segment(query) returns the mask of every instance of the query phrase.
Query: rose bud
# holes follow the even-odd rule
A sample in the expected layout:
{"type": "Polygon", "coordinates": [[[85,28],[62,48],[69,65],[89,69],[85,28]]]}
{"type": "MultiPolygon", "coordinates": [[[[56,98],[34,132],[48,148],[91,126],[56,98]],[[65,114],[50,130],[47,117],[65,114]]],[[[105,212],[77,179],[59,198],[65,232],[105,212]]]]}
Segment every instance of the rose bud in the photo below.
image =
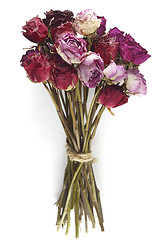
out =
{"type": "Polygon", "coordinates": [[[124,32],[120,31],[119,29],[115,27],[116,28],[111,29],[108,35],[117,39],[115,40],[119,42],[119,52],[121,56],[124,61],[128,62],[128,61],[133,63],[136,65],[138,65],[142,63],[147,60],[150,56],[146,50],[147,49],[142,48],[139,43],[137,43],[129,34],[125,34],[124,36],[124,32]]]}
{"type": "Polygon", "coordinates": [[[73,66],[68,64],[57,54],[53,55],[53,67],[52,74],[50,80],[54,84],[55,88],[60,89],[66,90],[70,90],[74,88],[76,85],[78,80],[78,76],[76,70],[73,66]]]}
{"type": "Polygon", "coordinates": [[[127,73],[123,65],[116,65],[116,64],[112,59],[111,62],[104,70],[103,73],[106,78],[111,80],[112,82],[116,84],[117,83],[123,83],[124,79],[127,77],[127,73]]]}
{"type": "Polygon", "coordinates": [[[21,66],[23,66],[27,73],[31,81],[38,83],[47,81],[49,79],[51,75],[51,71],[53,67],[51,61],[49,60],[47,55],[44,55],[44,53],[38,51],[38,49],[34,50],[28,50],[26,54],[22,56],[21,62],[21,66]]]}
{"type": "Polygon", "coordinates": [[[100,26],[102,20],[97,17],[95,13],[91,9],[87,9],[87,10],[82,11],[76,15],[73,25],[76,31],[80,34],[84,35],[85,36],[94,33],[100,26]]]}
{"type": "Polygon", "coordinates": [[[134,69],[132,70],[128,70],[127,73],[128,76],[127,77],[125,80],[126,87],[131,94],[140,94],[145,95],[147,94],[147,90],[146,81],[144,78],[144,76],[140,73],[138,69],[134,69]]]}
{"type": "Polygon", "coordinates": [[[102,104],[102,105],[107,107],[110,108],[114,108],[124,104],[128,102],[128,96],[123,92],[123,88],[121,86],[115,85],[106,85],[105,87],[100,90],[98,97],[98,103],[102,104]]]}
{"type": "Polygon", "coordinates": [[[105,34],[106,26],[106,21],[105,17],[103,17],[97,16],[98,19],[101,19],[100,27],[97,29],[97,33],[100,37],[101,36],[105,34]]]}
{"type": "Polygon", "coordinates": [[[104,65],[106,65],[110,63],[110,60],[115,60],[117,56],[118,47],[119,43],[117,42],[116,42],[115,38],[112,38],[106,35],[104,36],[102,36],[97,40],[93,43],[94,49],[95,52],[100,54],[100,55],[104,62],[104,65]]]}
{"type": "Polygon", "coordinates": [[[67,63],[71,65],[72,63],[75,64],[79,64],[84,58],[87,52],[86,43],[83,39],[79,38],[78,38],[74,35],[70,33],[67,33],[60,39],[55,43],[55,47],[57,52],[67,63]]]}
{"type": "Polygon", "coordinates": [[[85,59],[84,59],[78,67],[78,75],[80,79],[84,85],[90,88],[92,88],[96,87],[99,82],[101,81],[101,77],[103,76],[104,65],[103,61],[99,55],[95,53],[91,52],[89,52],[85,59]]]}
{"type": "Polygon", "coordinates": [[[41,19],[38,16],[33,18],[27,22],[26,21],[26,25],[21,28],[25,31],[22,32],[25,37],[32,42],[36,43],[41,42],[47,37],[48,33],[48,29],[41,19]]]}

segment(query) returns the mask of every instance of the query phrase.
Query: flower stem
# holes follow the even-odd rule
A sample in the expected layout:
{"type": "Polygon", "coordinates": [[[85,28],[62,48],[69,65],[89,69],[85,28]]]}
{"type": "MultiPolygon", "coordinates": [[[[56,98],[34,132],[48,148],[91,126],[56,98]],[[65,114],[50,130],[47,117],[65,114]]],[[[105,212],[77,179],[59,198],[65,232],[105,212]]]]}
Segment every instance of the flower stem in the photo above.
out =
{"type": "Polygon", "coordinates": [[[72,181],[70,185],[70,186],[67,197],[65,206],[62,217],[61,218],[58,224],[57,230],[58,232],[60,228],[63,223],[64,219],[66,215],[67,210],[69,206],[69,202],[70,200],[73,187],[73,185],[78,174],[83,164],[84,163],[80,163],[76,171],[75,172],[74,177],[73,175],[72,181]]]}

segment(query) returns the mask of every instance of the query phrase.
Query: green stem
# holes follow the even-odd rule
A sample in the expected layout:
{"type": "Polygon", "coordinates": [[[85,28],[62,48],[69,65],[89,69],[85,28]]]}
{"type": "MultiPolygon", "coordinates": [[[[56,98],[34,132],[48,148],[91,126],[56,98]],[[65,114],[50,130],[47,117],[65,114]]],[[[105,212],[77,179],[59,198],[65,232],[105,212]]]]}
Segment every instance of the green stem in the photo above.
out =
{"type": "Polygon", "coordinates": [[[76,171],[75,172],[74,177],[73,175],[72,181],[70,185],[70,186],[67,197],[66,202],[64,209],[63,214],[59,222],[57,230],[58,232],[60,228],[63,223],[64,219],[66,215],[69,204],[69,202],[70,200],[73,187],[73,185],[78,174],[81,169],[81,168],[83,164],[84,163],[80,163],[76,171]]]}
{"type": "Polygon", "coordinates": [[[89,127],[90,120],[93,108],[98,94],[101,88],[100,86],[94,96],[92,101],[90,107],[87,120],[86,127],[85,135],[84,142],[82,150],[82,152],[86,152],[87,148],[87,143],[86,145],[88,135],[89,127]]]}
{"type": "Polygon", "coordinates": [[[78,128],[76,120],[74,111],[72,105],[72,101],[70,92],[68,92],[69,106],[72,119],[73,125],[73,131],[74,131],[77,142],[78,152],[80,149],[80,139],[78,131],[78,128]]]}
{"type": "Polygon", "coordinates": [[[76,93],[78,100],[79,107],[80,111],[81,124],[83,137],[83,139],[85,134],[84,123],[83,110],[82,106],[82,102],[79,88],[79,84],[77,83],[76,89],[76,93]]]}

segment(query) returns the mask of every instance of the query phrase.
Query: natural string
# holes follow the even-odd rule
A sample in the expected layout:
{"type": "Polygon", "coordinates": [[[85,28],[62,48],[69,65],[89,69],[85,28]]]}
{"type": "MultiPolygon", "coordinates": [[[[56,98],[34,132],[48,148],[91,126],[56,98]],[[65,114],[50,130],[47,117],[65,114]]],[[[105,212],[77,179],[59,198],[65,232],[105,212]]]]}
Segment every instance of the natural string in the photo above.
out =
{"type": "Polygon", "coordinates": [[[80,162],[81,163],[96,162],[97,160],[97,159],[92,157],[92,153],[91,151],[88,153],[78,153],[71,148],[67,145],[66,146],[67,150],[67,154],[69,158],[70,161],[80,162]]]}

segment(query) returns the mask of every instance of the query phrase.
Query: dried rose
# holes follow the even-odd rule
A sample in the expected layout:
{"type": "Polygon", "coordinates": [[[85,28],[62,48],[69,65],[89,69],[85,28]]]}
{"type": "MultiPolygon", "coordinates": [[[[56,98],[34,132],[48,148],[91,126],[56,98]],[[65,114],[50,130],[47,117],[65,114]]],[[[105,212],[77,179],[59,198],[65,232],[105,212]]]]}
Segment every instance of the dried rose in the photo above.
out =
{"type": "Polygon", "coordinates": [[[75,34],[74,33],[74,29],[73,31],[72,23],[70,22],[65,22],[67,23],[62,23],[61,25],[55,28],[51,28],[51,33],[52,41],[55,42],[61,38],[67,33],[75,34]]]}
{"type": "Polygon", "coordinates": [[[51,28],[55,28],[59,26],[63,23],[69,22],[73,22],[73,17],[74,15],[72,11],[67,10],[63,11],[55,10],[56,11],[50,10],[50,11],[45,13],[46,17],[46,19],[42,19],[48,28],[50,24],[51,26],[51,28]]]}
{"type": "Polygon", "coordinates": [[[110,37],[106,35],[104,36],[102,36],[96,40],[93,44],[94,48],[94,51],[97,53],[99,53],[104,62],[104,65],[106,65],[110,63],[110,60],[115,60],[117,56],[118,47],[119,43],[115,41],[115,38],[110,37]]]}
{"type": "Polygon", "coordinates": [[[103,17],[97,16],[98,19],[101,19],[100,27],[97,29],[97,33],[100,37],[101,36],[105,34],[106,26],[106,20],[104,16],[103,17]]]}
{"type": "Polygon", "coordinates": [[[79,64],[84,58],[87,52],[86,43],[83,39],[79,38],[78,39],[75,35],[68,33],[67,33],[60,39],[55,43],[55,47],[58,54],[69,64],[79,64]]]}
{"type": "Polygon", "coordinates": [[[101,19],[98,19],[98,18],[94,12],[90,9],[85,9],[87,10],[82,11],[76,15],[73,26],[74,26],[75,30],[80,34],[85,35],[83,36],[88,35],[93,33],[100,27],[101,21],[101,19]]]}
{"type": "Polygon", "coordinates": [[[150,56],[147,51],[147,50],[140,46],[140,44],[135,41],[130,35],[131,34],[125,34],[124,36],[124,32],[120,31],[119,29],[115,27],[116,28],[111,29],[108,35],[117,39],[115,40],[119,42],[119,52],[123,60],[127,62],[128,60],[136,65],[138,65],[142,63],[147,60],[150,56]]]}
{"type": "Polygon", "coordinates": [[[91,88],[95,87],[101,81],[101,77],[103,76],[104,65],[103,61],[99,55],[100,54],[92,53],[94,52],[89,52],[85,59],[84,59],[78,67],[78,75],[83,84],[88,87],[91,88]]]}
{"type": "Polygon", "coordinates": [[[140,73],[138,69],[134,69],[132,70],[128,70],[127,73],[127,77],[125,81],[126,87],[131,94],[140,94],[145,95],[147,94],[147,90],[146,81],[144,78],[144,76],[140,73]]]}
{"type": "Polygon", "coordinates": [[[41,42],[47,37],[48,33],[48,29],[41,19],[37,16],[26,22],[26,25],[21,28],[25,31],[22,31],[22,32],[25,37],[32,42],[36,43],[41,42]]]}
{"type": "Polygon", "coordinates": [[[99,94],[97,102],[109,108],[114,108],[124,104],[128,102],[128,96],[123,92],[123,88],[121,86],[115,85],[106,85],[105,87],[101,89],[99,94]]]}
{"type": "Polygon", "coordinates": [[[75,87],[78,80],[78,76],[76,70],[73,66],[66,63],[58,54],[54,54],[53,57],[53,67],[52,74],[50,80],[54,84],[55,88],[59,89],[68,90],[69,90],[75,87]]]}
{"type": "Polygon", "coordinates": [[[114,83],[119,83],[123,82],[126,77],[127,77],[127,73],[123,65],[116,65],[116,64],[112,59],[111,62],[104,70],[103,73],[106,78],[111,80],[114,83]]]}
{"type": "Polygon", "coordinates": [[[43,82],[48,81],[51,75],[51,71],[53,67],[50,59],[48,59],[48,56],[43,53],[38,51],[38,49],[34,50],[28,50],[26,54],[22,56],[21,62],[21,66],[23,66],[27,73],[31,81],[41,83],[39,82],[43,82]]]}

